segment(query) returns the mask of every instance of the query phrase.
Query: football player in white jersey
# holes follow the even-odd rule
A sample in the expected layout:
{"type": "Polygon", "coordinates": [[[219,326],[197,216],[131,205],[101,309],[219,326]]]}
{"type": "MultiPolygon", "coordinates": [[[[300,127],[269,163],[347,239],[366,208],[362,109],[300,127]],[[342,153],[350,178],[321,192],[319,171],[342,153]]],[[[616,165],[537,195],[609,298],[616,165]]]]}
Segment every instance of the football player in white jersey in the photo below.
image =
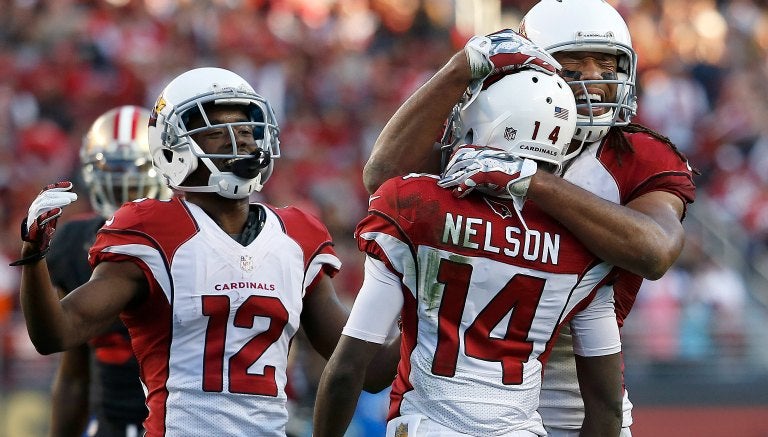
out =
{"type": "MultiPolygon", "coordinates": [[[[368,215],[355,229],[359,248],[367,254],[365,280],[340,341],[321,377],[315,408],[314,433],[315,437],[342,436],[352,415],[367,365],[384,341],[394,319],[401,316],[401,362],[392,389],[387,436],[542,436],[546,434],[537,411],[542,365],[559,326],[572,320],[583,367],[589,374],[602,376],[583,380],[594,404],[584,429],[592,436],[618,436],[620,430],[621,392],[620,345],[611,288],[601,286],[609,279],[612,266],[597,259],[567,230],[531,202],[523,202],[526,181],[535,171],[559,171],[575,128],[576,110],[573,94],[563,79],[555,74],[555,62],[512,31],[472,39],[469,45],[494,52],[497,47],[517,52],[504,54],[527,62],[524,66],[508,60],[519,71],[480,82],[456,108],[453,120],[456,147],[493,156],[505,175],[516,168],[519,178],[506,185],[520,191],[511,197],[503,187],[458,197],[438,183],[438,175],[413,174],[388,180],[371,196],[368,215]],[[508,101],[519,104],[510,111],[508,101]]],[[[475,61],[489,67],[489,57],[482,56],[475,61]]],[[[475,171],[494,172],[480,165],[475,171]]]]}
{"type": "MultiPolygon", "coordinates": [[[[527,197],[556,218],[600,258],[616,265],[614,282],[617,318],[620,326],[630,310],[643,278],[654,279],[661,277],[678,257],[684,241],[682,222],[687,205],[695,199],[693,172],[686,160],[666,138],[630,121],[635,111],[635,76],[636,58],[626,24],[616,10],[603,0],[543,0],[527,12],[519,31],[554,55],[563,66],[562,75],[571,84],[577,97],[578,119],[571,154],[578,154],[567,164],[562,179],[538,171],[530,180],[527,197]]],[[[464,56],[457,54],[400,108],[378,138],[364,172],[364,181],[369,192],[374,192],[387,178],[413,171],[435,171],[439,160],[433,152],[434,134],[424,126],[438,126],[450,112],[454,99],[461,95],[472,79],[464,56]]],[[[545,368],[540,411],[551,436],[573,436],[578,434],[585,414],[574,371],[579,360],[570,351],[570,335],[566,326],[545,368]]],[[[625,393],[622,434],[630,436],[631,405],[625,393]]],[[[476,174],[472,182],[483,183],[476,174]]]]}
{"type": "MultiPolygon", "coordinates": [[[[639,252],[618,265],[614,287],[617,319],[620,327],[631,309],[643,278],[659,279],[678,256],[683,239],[681,223],[688,203],[693,202],[695,195],[692,170],[686,160],[666,138],[640,125],[629,123],[636,110],[636,70],[637,60],[628,27],[619,13],[604,0],[544,0],[535,5],[520,22],[520,31],[559,60],[563,67],[562,73],[573,89],[579,108],[579,126],[574,137],[575,143],[583,143],[585,149],[563,175],[565,179],[605,200],[628,207],[617,211],[643,214],[655,221],[656,228],[646,229],[647,234],[634,237],[659,243],[671,239],[655,251],[639,252]],[[642,267],[651,258],[659,255],[664,262],[649,270],[642,267]]],[[[551,437],[570,437],[578,435],[583,414],[583,404],[575,375],[570,332],[564,328],[546,368],[539,410],[551,437]]],[[[622,437],[631,436],[632,405],[625,389],[624,398],[622,437]]]]}
{"type": "MultiPolygon", "coordinates": [[[[39,353],[47,354],[75,347],[105,331],[119,316],[130,331],[132,347],[139,362],[149,413],[144,423],[147,436],[284,436],[287,417],[285,386],[289,344],[301,325],[314,348],[328,358],[336,345],[349,312],[337,298],[331,279],[340,267],[328,230],[314,217],[293,207],[277,208],[248,200],[267,181],[280,154],[277,125],[270,104],[237,74],[221,68],[200,68],[181,73],[166,86],[157,100],[149,122],[149,142],[154,164],[169,186],[185,194],[167,201],[145,199],[125,204],[102,226],[88,256],[94,272],[87,282],[59,300],[47,274],[45,256],[61,209],[76,199],[68,181],[50,185],[35,199],[23,224],[22,272],[21,301],[29,334],[39,353]]],[[[391,373],[375,383],[378,390],[393,380],[391,373]]]]}

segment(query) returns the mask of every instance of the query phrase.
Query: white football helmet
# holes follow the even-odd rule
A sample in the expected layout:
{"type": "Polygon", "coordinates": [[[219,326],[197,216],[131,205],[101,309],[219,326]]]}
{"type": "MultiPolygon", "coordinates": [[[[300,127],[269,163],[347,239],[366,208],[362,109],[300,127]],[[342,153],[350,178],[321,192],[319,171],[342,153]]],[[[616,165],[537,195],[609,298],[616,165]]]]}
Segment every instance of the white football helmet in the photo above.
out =
{"type": "Polygon", "coordinates": [[[559,75],[549,75],[533,70],[523,70],[504,77],[476,95],[468,104],[462,102],[456,106],[448,123],[452,138],[446,149],[466,144],[496,148],[515,156],[532,159],[538,162],[551,164],[553,171],[559,171],[564,161],[565,156],[576,127],[576,106],[573,93],[566,82],[559,75]]]}
{"type": "Polygon", "coordinates": [[[160,94],[155,105],[149,125],[149,143],[154,163],[170,186],[181,191],[194,192],[213,192],[227,198],[238,199],[248,197],[252,192],[261,190],[273,170],[273,159],[280,157],[279,142],[279,131],[272,108],[242,77],[226,69],[205,67],[190,70],[173,79],[160,94]],[[231,139],[231,154],[206,154],[190,136],[206,130],[226,128],[231,139]],[[248,108],[249,122],[211,124],[203,105],[208,103],[230,105],[242,105],[248,108]],[[244,125],[252,126],[258,148],[255,154],[238,154],[235,127],[244,125]],[[211,171],[207,186],[182,185],[188,176],[196,170],[200,161],[211,171]],[[206,125],[190,131],[187,125],[191,114],[200,114],[206,125]],[[231,171],[222,171],[213,163],[212,159],[232,160],[231,171]]]}
{"type": "Polygon", "coordinates": [[[80,151],[81,169],[82,177],[88,188],[92,209],[104,217],[110,217],[122,203],[141,198],[171,198],[172,192],[165,185],[152,164],[147,135],[147,127],[151,111],[140,107],[128,105],[111,109],[96,119],[84,137],[80,151]]]}
{"type": "Polygon", "coordinates": [[[531,8],[521,21],[519,32],[551,54],[564,51],[583,51],[616,54],[618,58],[618,73],[616,78],[608,78],[601,80],[576,80],[568,82],[573,86],[582,88],[573,90],[577,97],[577,108],[587,108],[586,114],[579,114],[577,118],[577,128],[574,139],[587,143],[597,141],[606,135],[611,126],[626,126],[637,111],[636,94],[637,55],[632,46],[631,37],[625,21],[617,11],[604,0],[542,0],[531,8]],[[587,96],[587,86],[596,83],[608,83],[617,85],[617,99],[613,102],[591,101],[587,96]],[[607,113],[597,116],[593,115],[593,108],[608,108],[607,113]]]}

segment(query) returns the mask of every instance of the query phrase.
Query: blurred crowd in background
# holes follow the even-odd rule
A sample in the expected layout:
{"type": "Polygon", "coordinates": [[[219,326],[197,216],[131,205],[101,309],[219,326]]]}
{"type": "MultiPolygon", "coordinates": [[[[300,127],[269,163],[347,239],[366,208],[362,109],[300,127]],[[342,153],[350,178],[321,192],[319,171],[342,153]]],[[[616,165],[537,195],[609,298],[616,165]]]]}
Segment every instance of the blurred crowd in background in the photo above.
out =
{"type": "MultiPolygon", "coordinates": [[[[389,0],[2,0],[0,9],[0,228],[0,396],[28,386],[46,388],[54,357],[39,357],[29,344],[17,304],[19,270],[8,265],[19,253],[19,224],[42,186],[58,180],[73,180],[81,191],[77,153],[87,127],[101,113],[120,104],[139,104],[151,109],[163,83],[192,66],[221,66],[241,74],[273,104],[281,128],[282,156],[260,198],[276,206],[297,205],[314,212],[330,229],[344,267],[336,279],[337,289],[350,304],[362,279],[362,257],[354,246],[353,229],[368,204],[360,173],[377,134],[401,102],[440,67],[472,34],[496,31],[488,23],[473,28],[460,25],[456,12],[468,3],[496,10],[499,27],[514,27],[535,1],[389,0]]],[[[768,372],[768,359],[756,353],[765,342],[749,323],[764,321],[768,300],[766,274],[768,263],[768,1],[762,0],[619,0],[611,1],[627,20],[639,58],[639,113],[636,120],[670,137],[698,171],[698,198],[685,219],[690,239],[678,264],[660,281],[646,282],[625,330],[625,346],[639,366],[706,363],[712,370],[712,358],[768,372]]],[[[323,361],[297,353],[297,359],[318,365],[300,367],[290,385],[299,407],[311,407],[313,384],[323,361]]],[[[87,195],[67,209],[62,221],[88,211],[87,195]]]]}

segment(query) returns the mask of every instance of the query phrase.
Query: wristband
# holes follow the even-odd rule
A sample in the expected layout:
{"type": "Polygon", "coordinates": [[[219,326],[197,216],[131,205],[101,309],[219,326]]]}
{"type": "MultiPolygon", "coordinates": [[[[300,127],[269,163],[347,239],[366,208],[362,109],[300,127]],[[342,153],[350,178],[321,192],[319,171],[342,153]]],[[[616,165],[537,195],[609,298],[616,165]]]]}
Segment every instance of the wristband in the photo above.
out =
{"type": "Polygon", "coordinates": [[[24,257],[9,264],[9,266],[22,266],[32,264],[37,262],[45,258],[49,249],[45,249],[47,250],[40,251],[26,257],[24,257]]]}

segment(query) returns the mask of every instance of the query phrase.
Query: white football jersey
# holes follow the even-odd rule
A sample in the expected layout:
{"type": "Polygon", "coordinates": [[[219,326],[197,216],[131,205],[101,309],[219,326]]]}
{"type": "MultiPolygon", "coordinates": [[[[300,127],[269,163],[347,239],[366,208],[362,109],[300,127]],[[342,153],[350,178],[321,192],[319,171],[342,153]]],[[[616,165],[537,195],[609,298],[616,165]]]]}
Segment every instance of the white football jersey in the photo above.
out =
{"type": "MultiPolygon", "coordinates": [[[[511,202],[479,195],[457,200],[449,190],[437,187],[434,177],[411,175],[387,181],[371,199],[368,216],[358,225],[356,232],[359,247],[402,279],[402,287],[391,291],[403,294],[402,329],[402,358],[391,393],[390,418],[408,415],[422,415],[461,434],[472,435],[504,436],[523,430],[544,436],[542,423],[537,411],[543,361],[558,326],[581,314],[589,314],[589,318],[608,320],[615,328],[612,294],[597,295],[597,289],[607,278],[612,266],[599,261],[565,229],[529,201],[522,211],[528,230],[513,211],[511,202]]],[[[617,333],[614,343],[604,345],[605,355],[620,351],[617,333]]]]}
{"type": "Polygon", "coordinates": [[[121,317],[131,333],[133,349],[140,363],[142,380],[146,387],[149,416],[145,424],[148,436],[284,436],[287,419],[285,386],[287,361],[290,342],[299,327],[305,289],[324,270],[332,276],[340,266],[327,231],[316,219],[293,208],[274,209],[264,206],[268,216],[263,228],[253,242],[244,247],[228,235],[199,207],[179,199],[167,201],[143,200],[123,206],[100,232],[90,254],[91,263],[132,261],[144,270],[151,287],[148,298],[123,312],[121,317]]]}
{"type": "MultiPolygon", "coordinates": [[[[677,195],[686,205],[694,200],[695,194],[691,168],[671,147],[647,134],[624,134],[634,150],[618,154],[616,149],[607,146],[607,140],[590,144],[568,167],[563,177],[567,180],[606,200],[623,205],[644,194],[654,191],[664,191],[677,195]]],[[[561,333],[545,366],[539,411],[547,427],[580,430],[584,415],[584,407],[578,386],[571,334],[568,328],[561,333]]],[[[639,276],[617,268],[615,281],[607,286],[612,287],[616,304],[616,315],[620,327],[631,309],[642,280],[639,276]]],[[[623,428],[632,425],[631,405],[625,389],[623,409],[623,428]]]]}

